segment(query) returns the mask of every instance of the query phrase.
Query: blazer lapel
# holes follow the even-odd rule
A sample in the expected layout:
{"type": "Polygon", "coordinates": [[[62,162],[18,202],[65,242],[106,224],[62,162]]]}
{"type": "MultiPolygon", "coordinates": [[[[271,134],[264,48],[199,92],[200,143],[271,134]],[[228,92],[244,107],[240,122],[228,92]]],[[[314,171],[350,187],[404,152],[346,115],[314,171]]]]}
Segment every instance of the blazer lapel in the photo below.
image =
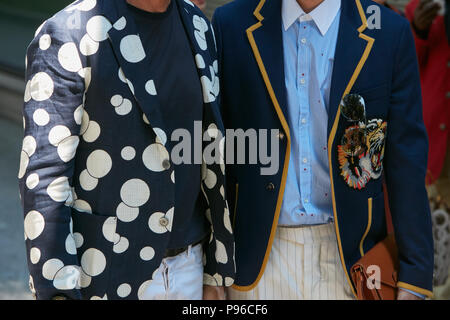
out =
{"type": "Polygon", "coordinates": [[[328,130],[329,135],[331,135],[333,127],[339,116],[338,111],[340,103],[343,97],[350,92],[360,73],[372,49],[374,39],[369,37],[363,33],[366,29],[367,23],[364,11],[359,0],[346,0],[342,1],[341,12],[341,16],[332,78],[330,98],[328,130]]]}
{"type": "MultiPolygon", "coordinates": [[[[109,0],[103,2],[104,6],[103,11],[113,26],[109,29],[108,34],[109,39],[123,73],[125,79],[139,106],[148,119],[152,128],[160,128],[165,132],[167,131],[160,110],[160,105],[157,94],[158,82],[148,71],[151,57],[150,53],[145,49],[139,36],[139,32],[137,26],[125,0],[109,0]]],[[[154,134],[158,135],[157,130],[154,134]]]]}
{"type": "Polygon", "coordinates": [[[247,35],[260,71],[279,118],[287,135],[289,135],[289,129],[286,120],[285,115],[287,111],[287,105],[284,75],[284,62],[282,33],[281,4],[281,0],[261,0],[255,10],[254,15],[258,22],[247,29],[247,35]]]}
{"type": "Polygon", "coordinates": [[[355,291],[347,271],[341,241],[341,235],[339,227],[339,217],[337,209],[335,187],[334,179],[339,176],[339,170],[335,170],[333,166],[336,164],[336,169],[338,169],[335,144],[335,138],[339,127],[340,113],[340,103],[342,99],[346,94],[350,93],[357,79],[369,56],[375,40],[363,33],[367,27],[367,20],[362,6],[360,0],[342,0],[340,28],[338,36],[338,40],[335,57],[335,61],[332,79],[330,99],[328,130],[328,156],[333,208],[338,245],[341,261],[345,271],[347,279],[355,296],[355,291]]]}
{"type": "Polygon", "coordinates": [[[214,31],[206,20],[194,13],[194,6],[191,1],[177,0],[171,0],[175,1],[178,7],[182,22],[186,32],[191,48],[192,53],[195,58],[198,74],[202,85],[202,89],[204,104],[204,112],[207,116],[205,120],[208,120],[208,114],[213,118],[209,121],[212,121],[222,130],[224,129],[220,112],[218,95],[220,91],[218,72],[218,65],[217,56],[211,53],[216,51],[216,44],[214,38],[214,43],[208,43],[207,38],[204,33],[211,31],[214,35],[214,31]],[[214,45],[214,50],[209,47],[214,45]]]}

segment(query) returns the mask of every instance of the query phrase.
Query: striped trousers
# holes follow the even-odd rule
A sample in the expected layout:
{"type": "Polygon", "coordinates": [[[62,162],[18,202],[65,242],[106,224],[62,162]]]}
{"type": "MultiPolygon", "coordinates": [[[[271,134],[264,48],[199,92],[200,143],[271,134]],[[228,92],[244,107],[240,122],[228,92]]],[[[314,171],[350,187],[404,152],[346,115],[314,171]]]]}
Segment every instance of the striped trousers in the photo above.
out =
{"type": "Polygon", "coordinates": [[[249,291],[241,291],[231,287],[228,292],[229,300],[350,300],[354,298],[344,272],[339,255],[334,224],[325,225],[300,227],[298,228],[278,227],[273,243],[271,253],[264,273],[256,287],[249,291]]]}

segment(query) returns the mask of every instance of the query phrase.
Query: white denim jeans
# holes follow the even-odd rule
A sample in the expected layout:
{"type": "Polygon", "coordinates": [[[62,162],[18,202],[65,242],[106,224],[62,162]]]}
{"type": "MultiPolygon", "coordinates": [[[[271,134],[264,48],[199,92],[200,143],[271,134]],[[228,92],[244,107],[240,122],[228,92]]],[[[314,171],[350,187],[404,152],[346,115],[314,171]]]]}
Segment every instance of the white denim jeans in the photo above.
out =
{"type": "Polygon", "coordinates": [[[164,258],[160,266],[153,275],[153,280],[144,293],[141,299],[144,300],[201,300],[203,295],[203,266],[202,257],[203,253],[201,244],[192,247],[190,245],[188,250],[174,257],[164,258]]]}

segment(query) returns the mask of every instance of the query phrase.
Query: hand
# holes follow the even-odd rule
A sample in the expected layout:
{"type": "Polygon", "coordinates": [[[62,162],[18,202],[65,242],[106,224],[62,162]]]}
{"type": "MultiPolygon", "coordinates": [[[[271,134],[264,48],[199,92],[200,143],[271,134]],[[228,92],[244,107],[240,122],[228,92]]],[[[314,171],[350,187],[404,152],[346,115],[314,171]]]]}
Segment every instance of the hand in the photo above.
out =
{"type": "Polygon", "coordinates": [[[438,13],[441,8],[440,4],[435,2],[432,0],[420,0],[420,1],[414,13],[413,26],[420,37],[426,38],[428,34],[429,29],[433,21],[436,17],[438,13]]]}
{"type": "Polygon", "coordinates": [[[397,296],[397,300],[423,300],[423,299],[409,292],[399,289],[398,292],[397,296]]]}
{"type": "Polygon", "coordinates": [[[220,287],[210,286],[205,285],[204,287],[203,285],[203,300],[226,300],[225,290],[224,287],[220,287]]]}

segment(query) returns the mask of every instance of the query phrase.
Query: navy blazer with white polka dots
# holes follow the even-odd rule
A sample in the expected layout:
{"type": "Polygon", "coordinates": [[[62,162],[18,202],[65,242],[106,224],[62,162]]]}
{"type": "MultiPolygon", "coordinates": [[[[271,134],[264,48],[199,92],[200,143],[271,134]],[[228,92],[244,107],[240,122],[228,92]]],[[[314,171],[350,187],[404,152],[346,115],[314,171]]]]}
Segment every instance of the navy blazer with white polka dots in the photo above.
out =
{"type": "MultiPolygon", "coordinates": [[[[131,14],[124,0],[83,0],[74,3],[43,23],[29,47],[27,54],[27,78],[24,109],[24,137],[19,174],[21,195],[25,219],[25,231],[31,287],[38,299],[49,299],[60,294],[73,299],[139,299],[152,281],[152,275],[159,266],[169,242],[174,213],[175,176],[168,149],[164,120],[161,115],[158,100],[158,81],[145,71],[152,54],[144,49],[131,14]]],[[[204,284],[231,286],[235,272],[233,235],[224,190],[224,166],[221,160],[218,164],[202,164],[202,191],[206,197],[209,208],[205,213],[211,223],[211,236],[204,248],[204,284]]],[[[219,110],[219,85],[216,47],[213,29],[201,12],[188,0],[176,0],[197,66],[203,93],[203,131],[208,133],[211,139],[219,138],[218,133],[224,131],[219,110]]],[[[222,160],[224,142],[220,140],[222,160]]]]}

